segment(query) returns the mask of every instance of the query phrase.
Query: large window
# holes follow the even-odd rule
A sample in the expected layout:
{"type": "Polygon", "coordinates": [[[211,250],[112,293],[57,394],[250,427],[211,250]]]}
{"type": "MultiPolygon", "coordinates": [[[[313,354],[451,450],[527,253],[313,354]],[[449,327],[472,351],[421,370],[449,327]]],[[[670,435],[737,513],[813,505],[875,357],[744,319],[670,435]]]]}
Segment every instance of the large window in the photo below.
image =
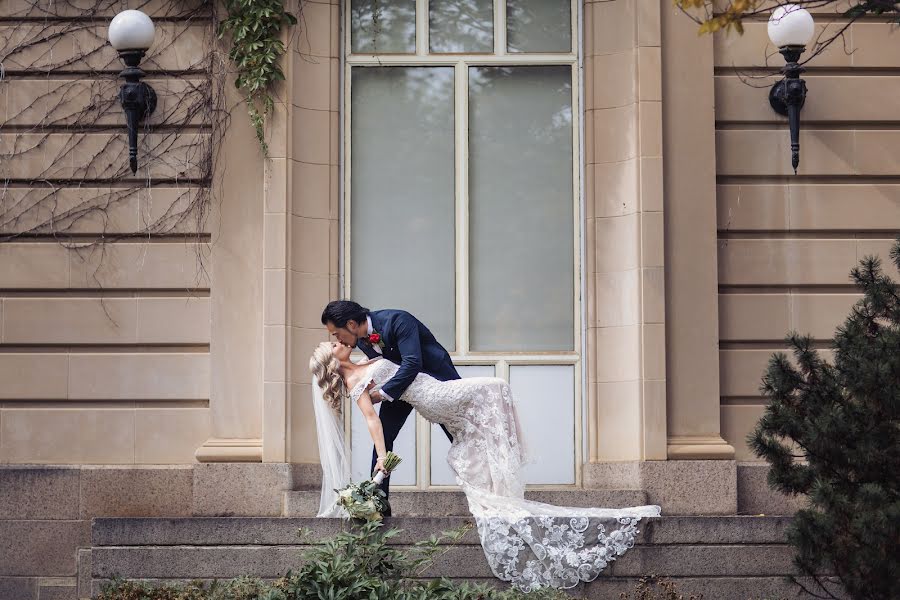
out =
{"type": "MultiPolygon", "coordinates": [[[[539,484],[576,484],[580,434],[580,258],[578,184],[576,4],[551,0],[351,0],[345,23],[345,100],[344,293],[371,308],[403,308],[423,320],[452,354],[462,376],[499,376],[510,382],[519,405],[528,444],[537,461],[529,467],[528,482],[539,484]]],[[[405,457],[393,483],[423,487],[454,484],[445,461],[447,442],[440,430],[411,417],[394,448],[405,457]]],[[[371,445],[362,420],[352,422],[354,477],[366,475],[371,445]]]]}

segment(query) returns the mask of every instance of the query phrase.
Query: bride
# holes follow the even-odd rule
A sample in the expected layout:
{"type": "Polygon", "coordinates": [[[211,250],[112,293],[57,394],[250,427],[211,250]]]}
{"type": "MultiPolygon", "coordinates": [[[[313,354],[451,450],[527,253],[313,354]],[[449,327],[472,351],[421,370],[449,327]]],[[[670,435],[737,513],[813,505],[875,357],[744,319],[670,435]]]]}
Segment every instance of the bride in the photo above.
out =
{"type": "MultiPolygon", "coordinates": [[[[495,576],[526,592],[544,587],[567,588],[592,580],[612,561],[633,546],[640,518],[660,516],[660,507],[653,505],[618,509],[562,507],[526,500],[522,469],[525,459],[523,437],[509,385],[503,379],[486,377],[441,381],[420,372],[401,397],[430,422],[444,424],[453,437],[447,460],[474,516],[486,558],[495,576]]],[[[341,410],[346,395],[361,409],[379,457],[386,453],[382,427],[369,392],[384,385],[400,368],[388,359],[375,359],[355,364],[350,360],[351,348],[337,342],[324,342],[317,347],[310,361],[323,479],[319,517],[345,517],[333,490],[349,483],[341,410]]],[[[377,461],[375,470],[384,471],[382,460],[377,461]]]]}

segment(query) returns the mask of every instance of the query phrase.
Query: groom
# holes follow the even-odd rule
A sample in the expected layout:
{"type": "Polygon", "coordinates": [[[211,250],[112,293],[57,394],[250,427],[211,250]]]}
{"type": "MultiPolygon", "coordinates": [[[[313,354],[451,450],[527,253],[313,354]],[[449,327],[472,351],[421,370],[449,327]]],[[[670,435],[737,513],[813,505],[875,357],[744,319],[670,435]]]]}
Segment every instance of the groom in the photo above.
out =
{"type": "MultiPolygon", "coordinates": [[[[340,343],[350,347],[356,346],[370,358],[382,357],[399,365],[399,369],[391,379],[383,385],[381,390],[369,390],[373,403],[382,401],[380,414],[387,450],[392,450],[394,441],[412,409],[411,405],[399,399],[420,372],[425,373],[441,381],[460,379],[448,353],[437,341],[428,328],[412,315],[402,310],[388,310],[370,311],[352,300],[331,301],[322,312],[321,322],[340,343]]],[[[389,494],[389,477],[381,485],[384,493],[389,494]]],[[[377,454],[373,451],[372,470],[374,470],[377,454]]],[[[442,424],[445,433],[452,442],[452,436],[442,424]]]]}

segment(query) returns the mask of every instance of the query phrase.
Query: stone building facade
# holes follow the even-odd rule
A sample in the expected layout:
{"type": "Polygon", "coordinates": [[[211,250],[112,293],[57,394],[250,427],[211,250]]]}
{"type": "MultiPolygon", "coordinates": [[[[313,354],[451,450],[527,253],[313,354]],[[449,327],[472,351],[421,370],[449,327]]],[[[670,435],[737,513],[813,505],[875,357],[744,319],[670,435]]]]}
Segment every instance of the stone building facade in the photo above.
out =
{"type": "MultiPolygon", "coordinates": [[[[166,154],[153,158],[139,180],[124,171],[123,132],[100,125],[123,121],[115,104],[90,128],[77,128],[51,104],[63,81],[87,104],[114,90],[118,59],[104,41],[106,21],[124,6],[106,1],[86,20],[77,2],[0,1],[0,59],[6,73],[0,83],[0,178],[8,182],[0,199],[0,381],[0,528],[8,541],[26,534],[36,547],[0,563],[0,589],[70,588],[89,557],[89,519],[100,516],[291,515],[285,492],[316,487],[317,453],[307,360],[313,346],[328,337],[318,321],[323,305],[347,292],[353,242],[377,251],[382,242],[355,228],[349,215],[354,144],[364,145],[349,119],[352,70],[374,66],[352,52],[351,20],[339,1],[304,0],[284,61],[285,78],[266,134],[269,152],[264,159],[230,81],[224,88],[230,121],[220,138],[204,114],[181,119],[166,154]],[[147,227],[174,210],[189,214],[193,188],[210,190],[209,214],[159,232],[147,227]],[[121,189],[134,191],[101,211],[71,212],[92,199],[121,189]],[[215,171],[204,180],[201,161],[189,149],[217,143],[215,171]],[[51,187],[53,202],[28,203],[51,187]],[[104,156],[103,169],[86,156],[104,156]]],[[[569,52],[535,52],[534,66],[569,65],[573,227],[564,240],[572,246],[572,344],[546,357],[470,352],[462,363],[510,377],[517,365],[571,367],[572,477],[562,483],[536,478],[537,488],[639,490],[670,515],[788,513],[798,504],[767,491],[764,470],[744,441],[765,406],[757,387],[767,360],[789,329],[806,330],[825,343],[857,297],[847,273],[865,253],[885,256],[900,219],[900,131],[897,127],[900,47],[886,23],[863,20],[849,27],[846,46],[836,43],[808,65],[799,175],[792,175],[786,124],[768,106],[767,91],[780,60],[766,40],[765,22],[747,23],[745,35],[697,36],[695,25],[665,0],[615,0],[572,4],[569,52]]],[[[204,2],[167,3],[150,0],[141,7],[157,20],[157,40],[146,80],[164,92],[150,125],[178,112],[190,81],[210,78],[209,50],[215,43],[210,9],[204,2]]],[[[382,68],[445,66],[462,85],[471,63],[431,60],[428,46],[418,48],[419,63],[388,55],[371,59],[382,68]]],[[[426,493],[439,487],[429,477],[428,429],[414,422],[416,466],[408,486],[426,493]]],[[[451,169],[451,200],[476,188],[471,165],[457,147],[447,156],[466,173],[451,169]]],[[[457,313],[467,324],[476,318],[477,302],[458,289],[470,279],[456,279],[457,313]]],[[[485,66],[529,66],[497,43],[485,66]]],[[[448,104],[458,117],[476,103],[457,89],[448,104]]],[[[841,19],[822,13],[821,27],[839,27],[841,19]]],[[[470,257],[451,236],[456,261],[470,257]]],[[[452,130],[469,145],[478,143],[471,132],[452,130]]],[[[419,0],[418,30],[429,25],[419,0]]]]}

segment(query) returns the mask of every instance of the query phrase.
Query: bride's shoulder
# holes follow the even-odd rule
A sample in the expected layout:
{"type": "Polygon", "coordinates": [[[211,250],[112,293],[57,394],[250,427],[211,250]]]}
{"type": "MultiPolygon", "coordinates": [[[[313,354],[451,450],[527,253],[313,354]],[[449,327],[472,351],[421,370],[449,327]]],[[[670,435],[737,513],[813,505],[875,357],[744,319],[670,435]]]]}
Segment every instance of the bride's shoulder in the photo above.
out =
{"type": "Polygon", "coordinates": [[[375,367],[384,359],[380,358],[374,358],[359,363],[357,365],[365,368],[357,369],[356,371],[351,378],[350,376],[345,382],[348,389],[352,390],[358,386],[364,381],[370,380],[375,367]]]}

